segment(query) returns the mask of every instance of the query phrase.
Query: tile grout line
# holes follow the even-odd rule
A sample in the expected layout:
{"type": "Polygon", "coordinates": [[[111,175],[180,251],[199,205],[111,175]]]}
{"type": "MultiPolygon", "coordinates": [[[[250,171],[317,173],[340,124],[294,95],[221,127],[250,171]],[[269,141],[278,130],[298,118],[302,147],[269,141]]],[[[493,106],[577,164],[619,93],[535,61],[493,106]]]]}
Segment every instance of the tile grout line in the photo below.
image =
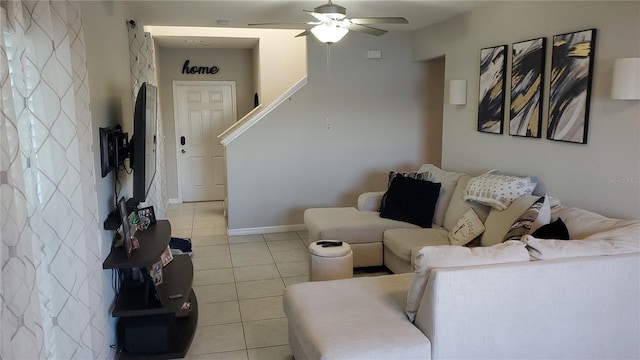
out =
{"type": "Polygon", "coordinates": [[[236,301],[237,301],[240,318],[240,324],[241,326],[244,345],[244,350],[248,359],[248,349],[246,333],[243,319],[242,314],[242,309],[240,305],[240,299],[238,291],[237,282],[234,269],[235,269],[233,257],[231,253],[231,249],[230,244],[227,237],[227,243],[229,247],[229,253],[232,273],[234,280],[234,287],[236,294],[236,301]]]}

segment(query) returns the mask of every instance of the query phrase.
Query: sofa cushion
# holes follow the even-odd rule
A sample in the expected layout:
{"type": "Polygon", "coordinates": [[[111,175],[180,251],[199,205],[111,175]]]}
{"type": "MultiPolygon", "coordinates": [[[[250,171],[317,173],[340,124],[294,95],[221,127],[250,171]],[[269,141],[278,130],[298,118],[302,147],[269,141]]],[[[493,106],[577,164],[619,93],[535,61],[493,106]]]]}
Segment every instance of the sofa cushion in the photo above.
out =
{"type": "Polygon", "coordinates": [[[523,195],[531,195],[537,184],[537,180],[531,177],[520,177],[503,174],[496,170],[492,170],[484,174],[474,178],[468,183],[465,192],[464,199],[478,202],[490,206],[499,210],[505,210],[511,203],[515,199],[523,195]]]}
{"type": "Polygon", "coordinates": [[[503,240],[503,241],[512,240],[519,240],[522,236],[530,234],[542,226],[550,223],[551,217],[551,212],[549,202],[546,196],[540,198],[533,204],[515,221],[507,232],[503,240]]]}
{"type": "Polygon", "coordinates": [[[304,354],[294,354],[298,359],[430,359],[431,349],[429,339],[413,324],[407,320],[404,310],[406,306],[406,294],[412,280],[412,273],[385,276],[357,278],[331,281],[295,284],[287,287],[284,294],[283,305],[290,327],[290,335],[296,339],[299,348],[304,350],[304,354]]]}
{"type": "Polygon", "coordinates": [[[428,229],[389,229],[384,232],[383,241],[385,247],[403,260],[409,263],[413,263],[412,255],[415,255],[415,251],[425,246],[434,245],[448,245],[449,241],[447,237],[448,233],[443,227],[435,227],[428,229]]]}
{"type": "Polygon", "coordinates": [[[542,226],[533,232],[531,236],[541,239],[548,239],[569,240],[570,236],[567,228],[561,218],[556,219],[558,220],[542,226]]]}
{"type": "Polygon", "coordinates": [[[524,195],[514,200],[507,209],[501,211],[492,207],[485,222],[485,227],[486,229],[481,238],[481,246],[491,246],[502,242],[507,232],[515,221],[536,201],[540,198],[538,196],[524,195]]]}
{"type": "Polygon", "coordinates": [[[517,241],[508,241],[491,247],[482,247],[470,248],[459,246],[427,246],[421,249],[417,254],[415,258],[415,266],[414,279],[407,295],[407,315],[411,321],[415,321],[415,315],[417,311],[428,280],[431,269],[438,268],[467,266],[529,261],[529,254],[526,249],[524,243],[517,241]]]}
{"type": "Polygon", "coordinates": [[[460,219],[449,233],[448,238],[451,244],[460,246],[465,245],[481,235],[485,230],[484,225],[473,209],[469,209],[460,219]]]}
{"type": "Polygon", "coordinates": [[[629,225],[639,220],[625,220],[609,218],[599,214],[583,209],[571,207],[558,206],[552,209],[552,219],[562,218],[567,227],[569,233],[572,239],[583,239],[591,235],[602,232],[629,225]]]}
{"type": "Polygon", "coordinates": [[[396,176],[392,181],[391,185],[383,197],[380,212],[380,217],[390,219],[408,222],[429,229],[432,225],[433,216],[440,189],[440,184],[429,181],[425,181],[402,176],[396,176]]]}
{"type": "Polygon", "coordinates": [[[439,226],[442,226],[444,222],[444,217],[457,184],[458,179],[465,174],[445,171],[431,164],[423,164],[417,172],[423,172],[427,174],[427,180],[441,184],[440,194],[436,205],[436,209],[434,215],[433,223],[439,226]]]}
{"type": "Polygon", "coordinates": [[[305,210],[304,215],[304,221],[307,226],[309,234],[308,243],[319,240],[339,240],[344,241],[350,244],[361,243],[382,242],[383,236],[383,232],[388,229],[403,228],[418,228],[418,226],[405,222],[381,218],[378,212],[370,211],[359,211],[352,207],[346,207],[342,208],[314,208],[305,210]]]}
{"type": "Polygon", "coordinates": [[[444,228],[450,231],[453,229],[457,222],[469,209],[473,209],[476,214],[483,223],[485,222],[491,207],[475,202],[464,200],[464,192],[468,183],[471,179],[471,177],[465,174],[460,177],[458,181],[446,211],[443,224],[444,228]]]}
{"type": "Polygon", "coordinates": [[[640,252],[640,221],[621,227],[612,229],[601,233],[597,233],[581,240],[566,240],[544,239],[536,238],[530,235],[525,236],[522,241],[527,244],[528,249],[532,259],[543,260],[561,258],[590,256],[613,255],[617,254],[636,253],[640,252]]]}

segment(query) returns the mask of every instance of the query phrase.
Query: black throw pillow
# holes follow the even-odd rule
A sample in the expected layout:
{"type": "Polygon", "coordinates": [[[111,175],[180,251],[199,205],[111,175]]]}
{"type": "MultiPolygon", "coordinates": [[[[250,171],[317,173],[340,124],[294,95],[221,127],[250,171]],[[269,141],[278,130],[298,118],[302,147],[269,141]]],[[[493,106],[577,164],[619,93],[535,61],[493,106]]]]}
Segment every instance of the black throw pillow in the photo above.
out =
{"type": "Polygon", "coordinates": [[[389,188],[383,197],[379,217],[408,222],[426,228],[431,228],[437,200],[438,200],[441,184],[423,180],[419,180],[402,176],[395,176],[389,188]]]}
{"type": "Polygon", "coordinates": [[[570,238],[567,227],[561,219],[562,218],[558,218],[557,220],[549,224],[542,226],[533,232],[531,236],[542,239],[550,239],[569,240],[570,238]]]}

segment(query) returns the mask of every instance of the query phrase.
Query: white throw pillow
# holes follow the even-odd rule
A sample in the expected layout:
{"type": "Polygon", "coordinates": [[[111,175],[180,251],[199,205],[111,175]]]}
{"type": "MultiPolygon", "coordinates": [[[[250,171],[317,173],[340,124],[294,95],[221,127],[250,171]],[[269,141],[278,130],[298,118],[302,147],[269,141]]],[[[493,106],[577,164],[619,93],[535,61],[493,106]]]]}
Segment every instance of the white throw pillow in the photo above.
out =
{"type": "Polygon", "coordinates": [[[524,212],[513,224],[504,237],[503,241],[512,240],[520,240],[522,236],[530,234],[542,226],[551,223],[551,212],[550,203],[546,195],[539,199],[524,212]]]}
{"type": "Polygon", "coordinates": [[[439,226],[443,225],[445,215],[458,181],[464,174],[446,171],[439,168],[431,164],[423,164],[418,171],[419,173],[424,172],[427,180],[441,184],[440,192],[433,219],[433,223],[439,226]]]}
{"type": "Polygon", "coordinates": [[[473,209],[470,209],[464,213],[453,228],[448,235],[449,240],[452,245],[457,245],[461,246],[468,243],[480,235],[485,231],[484,225],[473,209]]]}
{"type": "Polygon", "coordinates": [[[413,322],[426,287],[428,278],[432,269],[437,268],[455,267],[518,262],[525,262],[529,261],[529,255],[524,243],[517,241],[510,241],[489,247],[482,247],[470,248],[459,246],[452,246],[448,245],[440,246],[426,246],[416,253],[414,279],[407,296],[407,305],[406,312],[409,319],[413,322]]]}
{"type": "Polygon", "coordinates": [[[523,195],[530,195],[537,185],[537,181],[531,177],[519,177],[502,174],[496,170],[492,170],[484,174],[470,180],[465,191],[464,199],[468,201],[475,201],[495,208],[499,210],[507,209],[513,200],[523,195]]]}

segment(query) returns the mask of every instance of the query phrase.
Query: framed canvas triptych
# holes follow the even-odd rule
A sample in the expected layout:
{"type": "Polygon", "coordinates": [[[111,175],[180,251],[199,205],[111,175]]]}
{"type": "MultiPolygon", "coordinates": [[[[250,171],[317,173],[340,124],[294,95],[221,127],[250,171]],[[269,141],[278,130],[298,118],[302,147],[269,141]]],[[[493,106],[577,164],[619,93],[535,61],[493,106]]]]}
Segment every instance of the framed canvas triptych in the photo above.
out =
{"type": "Polygon", "coordinates": [[[541,138],[543,88],[546,38],[539,38],[513,44],[512,54],[511,91],[509,135],[541,138]]]}
{"type": "MultiPolygon", "coordinates": [[[[553,36],[553,43],[547,133],[547,139],[583,144],[587,142],[587,135],[596,28],[553,36]]],[[[546,38],[537,38],[512,44],[512,50],[509,135],[536,138],[542,138],[542,115],[546,48],[546,38]]],[[[505,102],[505,92],[507,52],[507,44],[493,47],[481,49],[477,130],[486,133],[502,134],[505,102]]]]}
{"type": "Polygon", "coordinates": [[[504,101],[505,97],[506,56],[507,45],[503,45],[494,47],[482,49],[480,57],[480,81],[478,111],[478,124],[477,131],[498,134],[503,134],[504,101]]]}
{"type": "Polygon", "coordinates": [[[549,113],[549,121],[547,131],[547,139],[585,144],[587,140],[588,121],[593,67],[593,62],[596,32],[595,28],[577,32],[558,35],[553,36],[553,45],[549,113]]]}

